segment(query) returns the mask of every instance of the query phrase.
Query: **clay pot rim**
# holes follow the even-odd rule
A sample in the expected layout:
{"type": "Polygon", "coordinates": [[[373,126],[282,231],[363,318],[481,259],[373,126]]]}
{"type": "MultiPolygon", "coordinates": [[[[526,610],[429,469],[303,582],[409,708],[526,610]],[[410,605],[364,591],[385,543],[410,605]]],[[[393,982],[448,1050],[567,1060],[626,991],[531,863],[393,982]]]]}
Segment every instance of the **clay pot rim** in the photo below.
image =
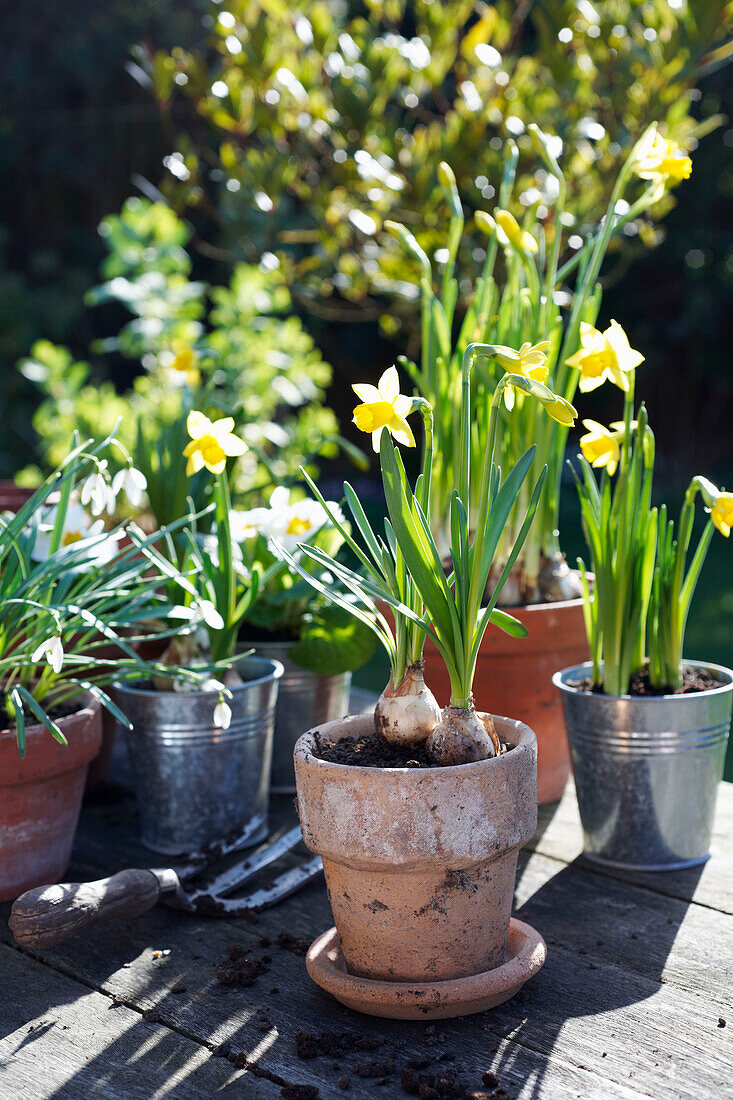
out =
{"type": "MultiPolygon", "coordinates": [[[[459,774],[466,777],[481,769],[492,767],[503,767],[510,753],[503,753],[499,756],[457,765],[426,768],[378,768],[344,764],[324,760],[313,753],[309,747],[314,741],[314,734],[329,725],[341,725],[351,719],[360,718],[366,721],[371,717],[368,713],[346,716],[331,723],[326,723],[302,734],[296,743],[294,750],[295,757],[300,757],[309,767],[316,766],[326,769],[334,769],[343,773],[349,772],[368,773],[374,775],[382,774],[386,777],[398,776],[403,777],[408,776],[423,777],[427,775],[441,777],[459,774]]],[[[536,742],[534,731],[524,723],[518,720],[496,715],[490,715],[496,723],[509,725],[517,734],[517,741],[509,741],[512,750],[530,751],[536,742]]],[[[341,739],[351,736],[347,728],[341,739]]],[[[351,739],[361,735],[355,733],[351,739]]]]}
{"type": "Polygon", "coordinates": [[[721,683],[716,687],[696,692],[653,695],[610,695],[581,689],[566,682],[566,677],[573,675],[581,678],[592,670],[592,662],[588,661],[579,665],[569,666],[555,673],[552,678],[553,685],[561,692],[590,700],[606,701],[621,700],[644,705],[667,703],[687,702],[733,691],[733,669],[707,661],[688,660],[683,658],[683,665],[707,671],[719,675],[721,683]]]}
{"type": "MultiPolygon", "coordinates": [[[[88,692],[81,692],[78,701],[84,705],[69,714],[55,720],[56,724],[63,730],[65,725],[85,715],[93,716],[97,712],[101,711],[101,703],[88,692]]],[[[32,724],[26,724],[25,729],[26,738],[42,733],[50,732],[40,721],[32,724]]],[[[0,738],[9,735],[16,739],[16,728],[5,727],[0,730],[0,738]]]]}

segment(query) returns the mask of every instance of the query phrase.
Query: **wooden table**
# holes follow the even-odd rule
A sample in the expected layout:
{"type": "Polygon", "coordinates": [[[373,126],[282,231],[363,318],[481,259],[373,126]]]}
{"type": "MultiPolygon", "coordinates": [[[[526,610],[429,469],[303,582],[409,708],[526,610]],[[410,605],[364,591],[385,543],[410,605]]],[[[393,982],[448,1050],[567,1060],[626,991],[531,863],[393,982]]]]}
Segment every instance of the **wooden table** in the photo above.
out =
{"type": "MultiPolygon", "coordinates": [[[[721,785],[713,857],[704,868],[669,875],[605,873],[582,863],[579,823],[572,788],[558,805],[543,810],[537,834],[520,858],[515,911],[545,936],[549,954],[542,972],[510,1002],[487,1013],[434,1025],[382,1021],[344,1009],[309,981],[302,956],[276,942],[283,932],[308,942],[333,923],[322,880],[258,917],[257,922],[195,918],[162,905],[133,922],[117,922],[35,957],[16,949],[6,925],[9,905],[0,906],[0,1094],[1,1100],[109,1097],[117,1100],[240,1097],[278,1098],[285,1085],[316,1086],[321,1097],[407,1097],[402,1081],[427,1099],[478,1092],[496,1097],[601,1100],[612,1098],[720,1098],[733,1096],[733,784],[721,785]],[[268,967],[248,989],[221,985],[216,973],[234,944],[268,967]],[[298,1031],[317,1039],[295,1041],[298,1031]]],[[[135,800],[119,789],[102,803],[83,808],[70,878],[94,878],[129,865],[153,865],[156,861],[138,844],[135,800]]],[[[292,798],[275,799],[274,819],[295,820],[292,798]]],[[[283,1095],[305,1100],[315,1092],[289,1089],[283,1095]]]]}

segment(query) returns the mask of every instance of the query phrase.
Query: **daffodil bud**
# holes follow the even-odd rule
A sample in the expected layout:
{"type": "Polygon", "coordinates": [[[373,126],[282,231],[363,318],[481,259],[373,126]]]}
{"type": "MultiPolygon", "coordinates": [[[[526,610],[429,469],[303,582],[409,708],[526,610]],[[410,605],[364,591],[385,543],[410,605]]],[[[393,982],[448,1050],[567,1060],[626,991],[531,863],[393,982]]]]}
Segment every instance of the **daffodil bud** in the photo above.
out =
{"type": "Polygon", "coordinates": [[[493,236],[496,231],[496,224],[493,218],[486,212],[479,210],[475,214],[475,221],[476,227],[488,236],[493,236]]]}
{"type": "Polygon", "coordinates": [[[528,128],[529,133],[535,148],[549,170],[558,178],[563,178],[563,174],[555,157],[552,153],[548,135],[544,134],[542,130],[535,123],[531,123],[528,128]]]}
{"type": "Polygon", "coordinates": [[[573,405],[564,398],[558,395],[553,395],[553,400],[549,402],[542,402],[547,413],[555,420],[562,425],[569,427],[573,426],[577,417],[577,411],[573,405]]]}
{"type": "Polygon", "coordinates": [[[451,190],[456,189],[456,179],[453,170],[447,162],[441,161],[438,166],[437,174],[440,185],[447,190],[451,190]]]}
{"type": "Polygon", "coordinates": [[[437,173],[439,182],[444,192],[446,198],[452,209],[453,217],[463,220],[463,213],[458,189],[455,176],[451,167],[445,162],[440,162],[437,173]]]}
{"type": "Polygon", "coordinates": [[[391,235],[407,248],[407,249],[421,265],[423,269],[425,277],[432,282],[432,269],[429,258],[414,236],[404,225],[390,220],[386,220],[383,225],[391,235]]]}

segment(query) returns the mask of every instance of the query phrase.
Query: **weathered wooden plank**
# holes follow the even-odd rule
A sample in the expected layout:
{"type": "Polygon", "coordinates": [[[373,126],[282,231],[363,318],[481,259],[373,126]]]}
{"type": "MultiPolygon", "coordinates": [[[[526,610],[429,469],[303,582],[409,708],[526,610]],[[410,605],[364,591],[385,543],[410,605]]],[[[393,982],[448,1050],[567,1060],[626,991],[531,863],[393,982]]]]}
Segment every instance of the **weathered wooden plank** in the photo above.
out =
{"type": "Polygon", "coordinates": [[[521,859],[514,904],[524,918],[541,931],[550,948],[559,945],[585,959],[585,967],[608,963],[657,982],[669,982],[690,993],[705,997],[728,1011],[733,1011],[733,916],[586,871],[572,866],[558,868],[557,862],[537,853],[521,859]]]}
{"type": "MultiPolygon", "coordinates": [[[[733,913],[733,783],[722,782],[719,789],[710,860],[702,867],[682,871],[646,873],[625,871],[591,865],[593,871],[606,877],[646,887],[657,892],[689,901],[728,913],[733,913]]],[[[575,861],[582,854],[582,836],[573,784],[569,783],[560,802],[555,806],[541,808],[538,830],[529,847],[547,856],[568,863],[575,861]]]]}
{"type": "Polygon", "coordinates": [[[102,1097],[111,1100],[148,1100],[152,1097],[176,1096],[176,1100],[198,1100],[207,1096],[277,1098],[280,1089],[268,1080],[259,1079],[212,1055],[198,1043],[143,1018],[139,1012],[118,1004],[8,947],[0,945],[0,1035],[0,1098],[8,1100],[26,1096],[35,1100],[77,1100],[81,1097],[102,1097]]]}

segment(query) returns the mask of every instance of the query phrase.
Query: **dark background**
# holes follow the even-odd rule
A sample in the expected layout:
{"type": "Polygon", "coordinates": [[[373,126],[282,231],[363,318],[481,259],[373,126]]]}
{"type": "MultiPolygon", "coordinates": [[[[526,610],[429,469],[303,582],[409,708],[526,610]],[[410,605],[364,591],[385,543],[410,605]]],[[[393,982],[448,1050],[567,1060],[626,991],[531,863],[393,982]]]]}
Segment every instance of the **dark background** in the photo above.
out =
{"type": "MultiPolygon", "coordinates": [[[[83,293],[95,283],[103,249],[96,231],[99,220],[140,189],[140,180],[159,181],[174,125],[162,123],[157,106],[126,70],[132,43],[146,41],[159,48],[196,43],[204,4],[195,0],[53,0],[23,0],[23,4],[3,5],[0,20],[0,412],[0,477],[9,476],[33,459],[34,440],[30,422],[36,395],[14,367],[38,336],[66,344],[83,357],[91,340],[116,331],[122,319],[83,306],[83,293]]],[[[730,348],[733,183],[730,73],[725,67],[702,81],[696,108],[703,117],[720,110],[729,119],[695,151],[692,179],[676,191],[677,206],[662,224],[665,239],[623,271],[609,265],[603,313],[620,321],[647,361],[638,375],[638,395],[647,402],[658,441],[657,491],[676,507],[692,474],[705,473],[718,482],[733,485],[731,435],[733,388],[730,348]]],[[[715,536],[688,631],[687,655],[733,665],[733,574],[729,543],[715,536]]],[[[333,402],[340,415],[347,411],[344,395],[351,380],[377,376],[395,355],[374,324],[328,324],[308,316],[305,320],[334,371],[333,402]]],[[[583,414],[604,421],[616,418],[622,406],[614,387],[605,387],[584,403],[583,414]]],[[[564,544],[571,561],[582,548],[571,489],[564,498],[564,544]]],[[[198,256],[195,274],[208,279],[227,278],[208,258],[198,256]]],[[[131,364],[111,359],[109,370],[120,387],[129,383],[131,364]]]]}

